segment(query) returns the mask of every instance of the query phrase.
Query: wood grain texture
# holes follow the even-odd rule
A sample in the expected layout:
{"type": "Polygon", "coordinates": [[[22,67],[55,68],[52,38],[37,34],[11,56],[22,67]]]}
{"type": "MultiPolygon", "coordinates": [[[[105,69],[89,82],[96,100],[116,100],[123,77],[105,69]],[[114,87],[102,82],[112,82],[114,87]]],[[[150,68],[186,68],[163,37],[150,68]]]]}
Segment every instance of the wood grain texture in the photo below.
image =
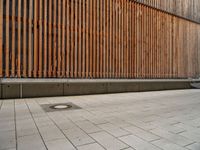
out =
{"type": "Polygon", "coordinates": [[[200,23],[200,1],[198,0],[130,0],[133,1],[138,2],[144,4],[161,10],[166,12],[171,13],[178,16],[189,19],[190,20],[200,23]]]}
{"type": "Polygon", "coordinates": [[[144,79],[151,78],[198,78],[200,74],[200,24],[192,21],[191,20],[199,17],[195,12],[199,7],[194,6],[197,2],[193,0],[190,3],[185,0],[181,3],[185,6],[179,6],[179,3],[174,4],[172,0],[169,1],[165,0],[136,0],[134,1],[126,0],[36,0],[24,1],[26,0],[15,0],[9,1],[5,0],[1,0],[0,7],[0,77],[7,77],[52,78],[133,78],[131,79],[140,78],[144,79]],[[182,17],[191,17],[189,20],[182,17]],[[188,10],[193,6],[193,11],[188,10]],[[176,7],[178,7],[177,11],[173,12],[176,7]],[[174,13],[175,15],[168,13],[169,12],[174,13]]]}
{"type": "Polygon", "coordinates": [[[0,77],[3,77],[3,8],[4,10],[3,0],[1,0],[0,3],[0,77]]]}
{"type": "Polygon", "coordinates": [[[22,64],[23,71],[22,75],[23,77],[27,77],[27,42],[28,44],[27,37],[27,1],[25,0],[23,2],[23,49],[22,47],[23,51],[23,66],[22,64]]]}
{"type": "Polygon", "coordinates": [[[18,36],[17,41],[18,39],[18,45],[17,43],[18,47],[17,66],[17,77],[21,77],[22,76],[21,67],[22,51],[22,45],[21,47],[22,43],[21,41],[22,39],[22,21],[21,17],[22,19],[22,15],[21,11],[22,7],[21,3],[22,5],[22,0],[18,0],[18,8],[17,12],[18,12],[17,22],[18,26],[17,24],[18,30],[18,36]]]}
{"type": "Polygon", "coordinates": [[[5,19],[6,17],[5,23],[6,27],[5,32],[5,54],[4,52],[5,58],[4,56],[5,60],[5,76],[8,77],[9,77],[10,73],[9,72],[10,67],[9,66],[10,62],[9,57],[10,59],[10,51],[9,53],[10,45],[10,21],[9,17],[10,13],[9,15],[10,9],[10,2],[8,1],[6,1],[6,8],[5,6],[6,11],[6,15],[5,19]]]}
{"type": "Polygon", "coordinates": [[[38,0],[34,0],[34,19],[33,26],[34,34],[33,32],[34,40],[33,39],[34,44],[33,42],[34,48],[34,55],[33,53],[34,57],[33,55],[34,59],[34,66],[33,73],[33,77],[36,77],[34,78],[38,77],[38,72],[37,74],[38,70],[38,0]]]}
{"type": "Polygon", "coordinates": [[[47,30],[48,38],[48,60],[47,58],[48,64],[48,77],[51,77],[52,75],[52,69],[53,71],[52,64],[52,53],[53,49],[52,45],[53,46],[52,42],[53,28],[52,13],[52,1],[54,0],[49,0],[48,3],[48,9],[49,7],[48,12],[48,32],[47,30]]]}
{"type": "Polygon", "coordinates": [[[34,60],[33,55],[33,41],[32,43],[33,37],[33,0],[30,0],[29,3],[29,8],[28,6],[29,10],[28,23],[28,51],[27,49],[28,53],[27,56],[28,54],[28,77],[32,77],[33,73],[33,67],[34,69],[33,64],[33,58],[34,60]]]}
{"type": "Polygon", "coordinates": [[[11,71],[11,76],[14,77],[15,75],[15,71],[16,67],[15,69],[16,64],[15,59],[16,42],[16,30],[15,25],[16,27],[16,20],[15,22],[16,16],[16,9],[15,4],[16,6],[16,1],[14,0],[12,2],[12,45],[11,43],[12,47],[11,46],[12,50],[12,55],[11,66],[12,64],[11,71]]]}

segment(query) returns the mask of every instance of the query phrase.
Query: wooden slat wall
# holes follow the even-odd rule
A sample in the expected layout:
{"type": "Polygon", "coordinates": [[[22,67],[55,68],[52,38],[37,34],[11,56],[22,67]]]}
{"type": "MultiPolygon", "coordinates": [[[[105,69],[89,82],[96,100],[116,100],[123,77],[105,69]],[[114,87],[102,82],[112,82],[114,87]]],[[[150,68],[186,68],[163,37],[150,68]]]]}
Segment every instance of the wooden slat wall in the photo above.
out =
{"type": "Polygon", "coordinates": [[[200,1],[198,0],[133,0],[131,1],[135,1],[148,5],[162,10],[188,19],[193,20],[200,23],[200,1]]]}
{"type": "Polygon", "coordinates": [[[4,7],[3,3],[4,4],[2,0],[0,2],[0,77],[4,76],[3,75],[3,5],[4,7]]]}
{"type": "MultiPolygon", "coordinates": [[[[5,0],[1,0],[0,7],[0,77],[15,77],[44,78],[48,77],[67,78],[160,78],[196,78],[200,76],[200,25],[196,23],[158,10],[135,1],[123,0],[28,0],[15,0],[9,1],[5,0]]],[[[151,3],[156,6],[167,6],[167,0],[162,5],[155,0],[151,3]]]]}

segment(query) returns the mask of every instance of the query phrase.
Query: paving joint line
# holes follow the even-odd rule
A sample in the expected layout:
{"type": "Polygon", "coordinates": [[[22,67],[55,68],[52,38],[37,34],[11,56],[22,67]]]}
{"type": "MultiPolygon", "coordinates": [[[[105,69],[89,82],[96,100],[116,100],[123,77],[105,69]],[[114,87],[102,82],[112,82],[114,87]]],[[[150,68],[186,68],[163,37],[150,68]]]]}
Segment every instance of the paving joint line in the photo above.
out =
{"type": "Polygon", "coordinates": [[[0,108],[0,112],[2,107],[3,105],[3,101],[5,100],[1,100],[0,108]]]}
{"type": "Polygon", "coordinates": [[[192,143],[191,143],[187,145],[186,145],[182,147],[186,147],[194,144],[198,142],[194,142],[192,143]]]}
{"type": "Polygon", "coordinates": [[[48,150],[47,146],[41,134],[37,125],[35,121],[35,118],[34,118],[29,106],[27,103],[27,100],[24,100],[27,107],[32,118],[37,129],[43,143],[46,149],[47,150],[48,150]]]}
{"type": "MultiPolygon", "coordinates": [[[[90,134],[98,133],[101,132],[105,132],[114,138],[115,139],[119,139],[115,137],[106,131],[105,130],[99,131],[92,133],[89,134],[87,133],[76,124],[76,122],[75,122],[66,116],[64,115],[66,117],[74,123],[76,127],[77,127],[90,137],[92,139],[95,141],[97,142],[95,143],[98,143],[100,145],[106,150],[106,148],[100,143],[93,138],[90,134]]],[[[122,141],[121,140],[119,141],[128,146],[130,145],[128,145],[122,141]]],[[[93,124],[92,122],[86,119],[88,121],[93,124]]],[[[95,124],[95,126],[96,126],[96,125],[95,124]]]]}
{"type": "Polygon", "coordinates": [[[94,141],[94,142],[84,144],[80,145],[75,146],[77,147],[86,146],[88,145],[98,143],[94,141]]]}
{"type": "MultiPolygon", "coordinates": [[[[79,150],[77,148],[65,134],[61,128],[60,130],[60,128],[56,123],[49,115],[51,113],[48,113],[44,111],[44,112],[46,115],[53,123],[60,131],[64,136],[72,145],[76,150],[79,150]]],[[[36,101],[35,101],[38,106],[40,106],[40,104],[36,101]]],[[[49,102],[50,104],[52,103],[50,102],[49,102]]],[[[60,111],[59,113],[61,113],[60,111]]]]}
{"type": "Polygon", "coordinates": [[[15,132],[16,146],[16,150],[18,150],[18,140],[17,129],[16,116],[16,100],[14,100],[14,116],[15,128],[15,132]]]}

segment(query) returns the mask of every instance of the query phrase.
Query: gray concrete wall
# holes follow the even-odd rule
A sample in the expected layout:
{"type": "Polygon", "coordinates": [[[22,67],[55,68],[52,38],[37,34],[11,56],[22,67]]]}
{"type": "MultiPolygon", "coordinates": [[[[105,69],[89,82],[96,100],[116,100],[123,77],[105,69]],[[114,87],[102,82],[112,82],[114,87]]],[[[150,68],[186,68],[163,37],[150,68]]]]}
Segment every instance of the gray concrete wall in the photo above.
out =
{"type": "MultiPolygon", "coordinates": [[[[77,80],[73,79],[69,80],[61,79],[47,79],[49,80],[43,79],[37,80],[29,79],[31,80],[25,79],[4,79],[0,81],[0,99],[21,98],[43,97],[62,96],[82,95],[91,94],[101,94],[112,93],[129,92],[152,91],[163,90],[186,89],[191,88],[191,83],[195,81],[187,80],[101,80],[77,80]]],[[[200,82],[199,80],[194,82],[200,82]]]]}

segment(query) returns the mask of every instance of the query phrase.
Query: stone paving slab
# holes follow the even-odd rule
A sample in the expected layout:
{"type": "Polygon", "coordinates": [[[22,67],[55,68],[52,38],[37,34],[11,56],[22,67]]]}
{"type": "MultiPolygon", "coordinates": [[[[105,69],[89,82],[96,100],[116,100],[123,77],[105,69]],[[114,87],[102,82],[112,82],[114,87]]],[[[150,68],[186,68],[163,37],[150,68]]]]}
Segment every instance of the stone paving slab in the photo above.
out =
{"type": "Polygon", "coordinates": [[[54,150],[129,150],[200,150],[200,90],[193,89],[191,90],[159,91],[155,92],[135,93],[108,94],[104,95],[96,95],[65,97],[59,97],[43,98],[12,100],[0,100],[0,150],[54,150]],[[40,105],[45,104],[55,104],[57,103],[72,103],[83,108],[78,110],[73,110],[53,112],[45,112],[40,105]]]}

